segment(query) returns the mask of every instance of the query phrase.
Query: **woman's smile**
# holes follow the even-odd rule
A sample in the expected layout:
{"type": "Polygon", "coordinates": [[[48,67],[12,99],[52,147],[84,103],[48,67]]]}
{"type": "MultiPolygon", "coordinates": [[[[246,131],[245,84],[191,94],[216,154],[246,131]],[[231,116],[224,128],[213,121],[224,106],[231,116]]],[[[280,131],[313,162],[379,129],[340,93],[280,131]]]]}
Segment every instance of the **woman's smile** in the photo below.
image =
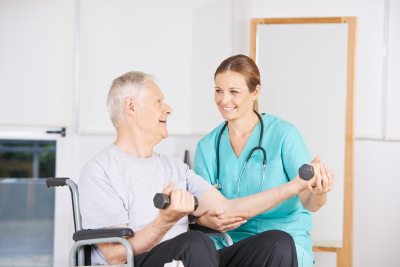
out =
{"type": "Polygon", "coordinates": [[[231,111],[236,109],[238,107],[226,107],[222,106],[222,108],[226,111],[231,111]]]}

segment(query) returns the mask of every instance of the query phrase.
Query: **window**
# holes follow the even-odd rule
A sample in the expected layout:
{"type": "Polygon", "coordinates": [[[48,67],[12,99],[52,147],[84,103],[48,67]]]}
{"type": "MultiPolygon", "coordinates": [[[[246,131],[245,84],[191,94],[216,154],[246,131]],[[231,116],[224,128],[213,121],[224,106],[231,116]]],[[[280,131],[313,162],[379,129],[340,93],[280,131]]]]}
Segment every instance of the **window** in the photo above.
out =
{"type": "Polygon", "coordinates": [[[0,255],[0,266],[40,266],[52,266],[53,262],[54,226],[54,214],[55,192],[54,188],[47,188],[43,178],[55,177],[56,141],[28,140],[0,140],[0,255]]]}
{"type": "Polygon", "coordinates": [[[55,169],[56,141],[44,141],[6,140],[0,140],[0,177],[5,178],[46,178],[55,176],[55,169]]]}

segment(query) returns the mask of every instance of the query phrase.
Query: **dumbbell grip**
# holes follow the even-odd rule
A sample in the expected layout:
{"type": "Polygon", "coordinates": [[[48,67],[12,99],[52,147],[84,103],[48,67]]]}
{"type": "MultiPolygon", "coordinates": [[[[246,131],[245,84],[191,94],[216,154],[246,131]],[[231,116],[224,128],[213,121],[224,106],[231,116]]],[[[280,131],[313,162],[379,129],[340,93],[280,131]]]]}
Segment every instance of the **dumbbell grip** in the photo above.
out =
{"type": "MultiPolygon", "coordinates": [[[[154,204],[155,207],[159,209],[165,209],[169,206],[170,202],[170,198],[165,194],[161,193],[157,193],[154,198],[153,200],[154,204]]],[[[194,210],[195,212],[199,205],[197,197],[194,196],[195,203],[194,210]]]]}
{"type": "Polygon", "coordinates": [[[314,171],[313,166],[312,166],[308,164],[303,164],[299,169],[299,174],[300,178],[307,181],[314,177],[314,171]]]}

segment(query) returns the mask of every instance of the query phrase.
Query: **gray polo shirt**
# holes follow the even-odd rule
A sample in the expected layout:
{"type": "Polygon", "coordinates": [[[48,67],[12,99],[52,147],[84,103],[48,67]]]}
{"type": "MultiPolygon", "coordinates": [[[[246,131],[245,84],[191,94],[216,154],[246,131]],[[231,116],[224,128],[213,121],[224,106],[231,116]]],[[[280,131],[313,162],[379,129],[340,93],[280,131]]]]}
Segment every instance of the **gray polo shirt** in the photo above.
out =
{"type": "MultiPolygon", "coordinates": [[[[140,230],[156,219],[160,211],[154,207],[153,198],[155,194],[162,191],[172,180],[174,184],[174,190],[186,190],[198,198],[212,186],[191,170],[180,159],[155,153],[149,158],[137,158],[124,153],[112,144],[86,164],[82,171],[80,179],[78,183],[79,197],[82,219],[82,225],[84,229],[91,229],[107,227],[125,224],[134,231],[140,230]]],[[[166,241],[188,230],[188,218],[184,217],[173,226],[160,242],[166,241]]],[[[92,248],[92,265],[102,265],[107,264],[106,259],[95,244],[92,248]]]]}

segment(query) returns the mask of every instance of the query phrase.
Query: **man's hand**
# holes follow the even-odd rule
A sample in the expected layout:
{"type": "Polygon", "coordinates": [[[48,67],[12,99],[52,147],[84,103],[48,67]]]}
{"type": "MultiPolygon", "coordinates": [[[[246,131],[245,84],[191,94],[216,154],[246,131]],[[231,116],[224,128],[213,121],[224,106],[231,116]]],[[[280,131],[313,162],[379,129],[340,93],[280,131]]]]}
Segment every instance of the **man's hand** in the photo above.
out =
{"type": "Polygon", "coordinates": [[[196,220],[196,223],[203,225],[221,232],[224,232],[232,230],[247,222],[247,221],[242,219],[241,217],[227,218],[223,215],[224,211],[222,210],[209,210],[207,213],[200,217],[196,220]]]}
{"type": "Polygon", "coordinates": [[[174,183],[171,181],[169,185],[161,192],[167,195],[170,199],[170,205],[165,209],[159,209],[159,216],[164,222],[169,223],[175,224],[177,222],[182,218],[186,216],[194,211],[194,204],[195,206],[194,196],[187,191],[183,190],[177,190],[173,191],[174,183]]]}
{"type": "Polygon", "coordinates": [[[316,157],[311,163],[311,164],[314,168],[314,172],[316,168],[317,170],[318,168],[319,175],[315,177],[315,181],[314,186],[310,181],[307,185],[307,187],[311,194],[315,195],[316,196],[320,196],[325,194],[333,189],[334,176],[334,172],[329,170],[328,169],[327,165],[320,163],[320,157],[316,157]]]}

